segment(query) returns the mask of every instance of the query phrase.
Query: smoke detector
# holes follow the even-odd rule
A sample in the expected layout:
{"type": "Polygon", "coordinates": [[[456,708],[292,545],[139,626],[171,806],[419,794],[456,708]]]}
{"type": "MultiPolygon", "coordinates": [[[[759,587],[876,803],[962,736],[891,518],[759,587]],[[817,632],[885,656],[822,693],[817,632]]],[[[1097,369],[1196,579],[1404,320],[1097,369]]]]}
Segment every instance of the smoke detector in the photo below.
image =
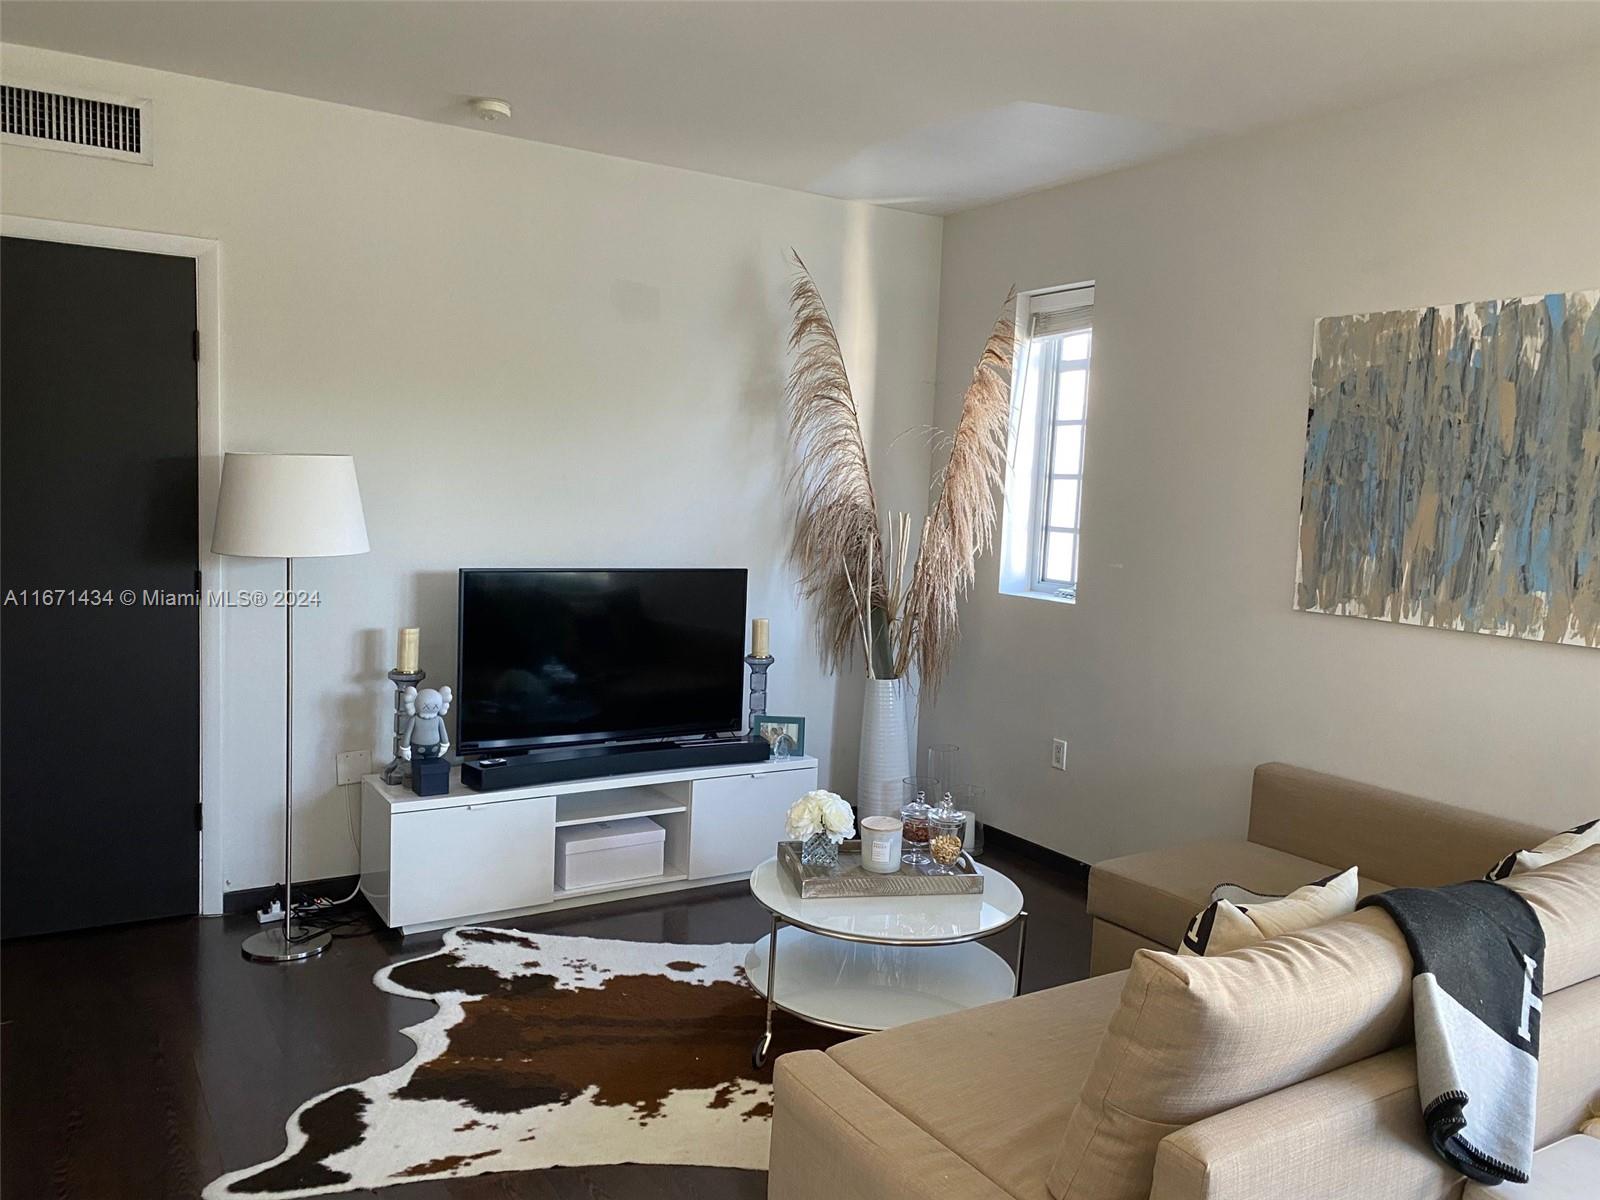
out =
{"type": "Polygon", "coordinates": [[[473,98],[469,103],[470,108],[482,121],[495,122],[510,117],[512,113],[512,105],[504,99],[489,97],[473,98]]]}

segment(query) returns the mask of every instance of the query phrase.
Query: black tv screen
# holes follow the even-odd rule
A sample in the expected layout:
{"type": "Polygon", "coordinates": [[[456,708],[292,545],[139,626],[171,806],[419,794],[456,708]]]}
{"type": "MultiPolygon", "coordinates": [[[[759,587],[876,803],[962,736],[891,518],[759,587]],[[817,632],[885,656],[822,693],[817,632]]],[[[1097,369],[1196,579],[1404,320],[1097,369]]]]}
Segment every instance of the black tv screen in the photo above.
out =
{"type": "Polygon", "coordinates": [[[457,748],[463,752],[732,732],[743,728],[745,569],[464,569],[460,571],[457,748]]]}

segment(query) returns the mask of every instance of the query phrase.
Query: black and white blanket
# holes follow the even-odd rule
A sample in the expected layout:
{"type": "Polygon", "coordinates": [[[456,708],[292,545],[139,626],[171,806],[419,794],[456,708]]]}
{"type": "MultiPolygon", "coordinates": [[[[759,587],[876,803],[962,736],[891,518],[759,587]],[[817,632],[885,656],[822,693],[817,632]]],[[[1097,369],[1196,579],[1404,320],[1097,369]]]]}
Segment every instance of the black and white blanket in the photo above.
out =
{"type": "Polygon", "coordinates": [[[1479,1183],[1527,1182],[1534,1149],[1537,1066],[1545,939],[1535,912],[1520,895],[1495,883],[1474,881],[1433,889],[1398,889],[1369,897],[1361,906],[1376,905],[1389,912],[1404,936],[1413,958],[1413,998],[1418,1080],[1425,1126],[1436,1151],[1457,1170],[1479,1183]]]}

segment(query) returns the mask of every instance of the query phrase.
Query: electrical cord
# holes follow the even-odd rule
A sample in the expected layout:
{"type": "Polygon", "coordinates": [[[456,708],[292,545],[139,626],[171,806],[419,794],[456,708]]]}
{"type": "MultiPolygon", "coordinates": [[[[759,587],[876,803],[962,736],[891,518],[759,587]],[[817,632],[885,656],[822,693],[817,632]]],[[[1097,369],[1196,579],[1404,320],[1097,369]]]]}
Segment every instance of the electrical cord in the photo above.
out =
{"type": "MultiPolygon", "coordinates": [[[[358,868],[356,883],[349,895],[337,899],[317,897],[292,905],[292,918],[300,933],[290,939],[291,943],[299,943],[326,932],[337,940],[371,935],[377,931],[368,914],[360,911],[353,915],[336,917],[332,911],[356,900],[361,890],[361,875],[358,868]],[[358,927],[357,932],[347,933],[339,930],[358,927]]],[[[359,784],[344,784],[347,810],[347,827],[359,866],[361,846],[355,818],[354,793],[348,789],[358,788],[359,784]]]]}
{"type": "Polygon", "coordinates": [[[352,800],[353,793],[348,789],[359,786],[359,784],[347,784],[345,788],[347,811],[347,826],[350,833],[352,845],[356,852],[358,866],[357,881],[352,891],[344,897],[337,899],[318,898],[296,906],[296,915],[322,908],[338,906],[354,900],[361,891],[361,874],[359,870],[360,852],[361,848],[354,815],[355,807],[352,800]]]}
{"type": "Polygon", "coordinates": [[[361,906],[352,911],[338,912],[343,905],[326,902],[315,902],[309,905],[297,906],[295,913],[295,924],[298,932],[294,942],[303,941],[322,933],[327,933],[339,940],[376,934],[379,927],[370,912],[361,906]]]}

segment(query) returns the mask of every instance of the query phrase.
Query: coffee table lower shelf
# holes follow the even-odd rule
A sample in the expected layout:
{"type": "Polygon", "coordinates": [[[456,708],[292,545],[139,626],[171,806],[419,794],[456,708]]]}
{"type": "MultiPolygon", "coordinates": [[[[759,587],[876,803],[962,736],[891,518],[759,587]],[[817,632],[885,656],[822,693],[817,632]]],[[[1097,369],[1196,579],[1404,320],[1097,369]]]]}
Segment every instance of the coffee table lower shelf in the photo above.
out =
{"type": "MultiPolygon", "coordinates": [[[[1017,977],[1002,956],[972,940],[947,945],[877,944],[831,938],[786,924],[776,930],[777,952],[775,969],[769,973],[770,938],[761,938],[747,953],[744,964],[748,980],[764,998],[768,998],[768,980],[772,979],[770,1006],[824,1027],[855,1033],[873,1032],[1009,998],[1017,993],[1017,977]]],[[[753,1060],[758,1069],[766,1063],[771,1044],[770,1016],[767,1030],[754,1051],[753,1060]]]]}

